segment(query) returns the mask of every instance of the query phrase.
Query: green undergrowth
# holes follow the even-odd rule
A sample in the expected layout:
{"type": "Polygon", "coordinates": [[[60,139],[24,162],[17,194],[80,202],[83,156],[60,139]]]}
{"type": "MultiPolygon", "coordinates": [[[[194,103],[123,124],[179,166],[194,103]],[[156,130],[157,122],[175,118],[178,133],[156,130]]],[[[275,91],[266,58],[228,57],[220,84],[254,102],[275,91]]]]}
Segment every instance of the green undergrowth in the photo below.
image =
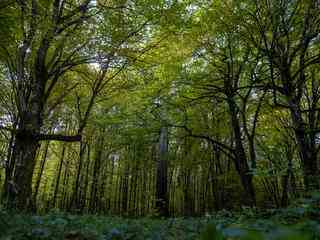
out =
{"type": "Polygon", "coordinates": [[[229,239],[260,240],[303,240],[320,239],[320,212],[319,205],[320,195],[316,194],[310,199],[304,199],[287,209],[282,209],[260,210],[248,208],[243,208],[240,212],[220,211],[215,214],[200,218],[175,218],[163,219],[154,217],[136,218],[130,218],[112,217],[92,215],[72,215],[54,211],[48,214],[42,216],[25,214],[13,214],[5,211],[1,211],[0,220],[0,239],[13,240],[35,239],[36,240],[44,239],[49,240],[59,239],[80,240],[143,240],[145,239],[156,240],[174,239],[179,240],[197,239],[202,240],[225,240],[229,239]]]}

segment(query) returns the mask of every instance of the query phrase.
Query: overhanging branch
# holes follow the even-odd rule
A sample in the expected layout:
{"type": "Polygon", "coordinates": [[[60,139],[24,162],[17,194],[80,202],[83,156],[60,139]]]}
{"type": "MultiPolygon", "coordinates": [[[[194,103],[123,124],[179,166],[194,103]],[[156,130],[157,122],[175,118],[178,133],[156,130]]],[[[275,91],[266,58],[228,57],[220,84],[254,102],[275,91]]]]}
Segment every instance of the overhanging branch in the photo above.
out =
{"type": "Polygon", "coordinates": [[[203,139],[207,141],[222,152],[231,159],[235,159],[235,150],[227,145],[222,143],[222,142],[216,140],[211,137],[206,135],[196,134],[193,133],[192,130],[185,125],[180,125],[168,124],[168,126],[172,127],[181,128],[185,130],[188,134],[186,136],[192,137],[195,138],[203,139]]]}
{"type": "Polygon", "coordinates": [[[37,140],[41,141],[45,141],[45,140],[50,141],[54,141],[71,142],[80,142],[82,138],[82,136],[80,135],[69,136],[60,134],[40,134],[37,136],[37,140]]]}
{"type": "Polygon", "coordinates": [[[26,138],[35,139],[39,141],[53,141],[72,142],[77,142],[81,141],[82,137],[80,134],[69,136],[70,135],[58,134],[41,134],[43,133],[38,134],[30,133],[30,131],[15,129],[14,129],[10,127],[0,126],[0,130],[3,130],[11,132],[13,134],[22,138],[26,138]]]}

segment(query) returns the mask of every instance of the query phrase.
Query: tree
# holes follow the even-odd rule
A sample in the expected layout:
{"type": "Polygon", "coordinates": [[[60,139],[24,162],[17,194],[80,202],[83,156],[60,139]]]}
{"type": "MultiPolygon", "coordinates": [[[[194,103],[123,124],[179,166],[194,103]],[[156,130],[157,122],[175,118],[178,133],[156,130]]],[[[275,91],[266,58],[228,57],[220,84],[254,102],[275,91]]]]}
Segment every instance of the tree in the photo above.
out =
{"type": "Polygon", "coordinates": [[[270,78],[265,82],[265,86],[271,89],[273,96],[274,105],[282,107],[286,109],[290,112],[292,127],[294,131],[296,141],[303,168],[305,185],[308,190],[315,188],[318,189],[320,185],[318,180],[319,170],[317,157],[319,149],[316,143],[317,126],[318,122],[319,87],[318,80],[314,74],[314,66],[320,62],[319,44],[319,23],[320,9],[318,1],[280,1],[276,2],[272,1],[267,1],[263,4],[256,1],[251,8],[247,11],[248,17],[243,23],[245,30],[248,34],[253,46],[263,53],[269,67],[270,78]]]}
{"type": "MultiPolygon", "coordinates": [[[[8,45],[1,44],[1,61],[5,63],[10,80],[12,91],[15,95],[14,103],[17,111],[17,124],[16,129],[9,129],[15,134],[11,159],[15,166],[14,171],[6,182],[5,191],[9,199],[7,203],[18,209],[28,209],[31,205],[31,186],[36,154],[39,148],[39,142],[43,140],[74,141],[79,141],[81,136],[65,136],[57,134],[47,134],[42,132],[46,104],[57,83],[65,73],[78,64],[86,62],[88,58],[83,51],[89,40],[80,38],[75,46],[74,41],[79,33],[84,32],[83,23],[92,15],[90,0],[86,0],[79,3],[74,2],[70,3],[58,0],[42,3],[32,0],[15,2],[15,10],[10,17],[18,22],[16,31],[9,32],[7,38],[14,41],[8,45]]],[[[85,32],[90,33],[89,28],[85,32]]]]}

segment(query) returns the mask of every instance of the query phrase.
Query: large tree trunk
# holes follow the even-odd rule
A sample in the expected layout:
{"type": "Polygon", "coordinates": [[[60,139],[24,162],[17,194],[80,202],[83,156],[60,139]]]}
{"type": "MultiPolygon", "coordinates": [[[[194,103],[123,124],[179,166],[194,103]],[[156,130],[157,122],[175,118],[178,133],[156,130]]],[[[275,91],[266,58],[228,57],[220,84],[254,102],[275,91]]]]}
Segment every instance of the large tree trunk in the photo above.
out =
{"type": "Polygon", "coordinates": [[[307,129],[305,127],[306,124],[304,122],[299,105],[292,101],[289,104],[290,108],[291,118],[293,125],[296,140],[300,157],[302,163],[304,179],[304,183],[307,190],[314,190],[319,189],[320,186],[318,176],[319,178],[319,173],[317,161],[317,156],[316,152],[317,152],[314,148],[314,142],[313,144],[314,139],[310,139],[309,134],[313,133],[307,133],[307,129]]]}
{"type": "Polygon", "coordinates": [[[39,147],[39,142],[29,134],[26,131],[25,133],[16,134],[12,158],[13,157],[15,163],[15,168],[12,181],[9,187],[9,194],[8,205],[10,208],[23,209],[29,209],[31,206],[32,182],[32,178],[34,170],[35,162],[35,158],[37,151],[39,147]]]}
{"type": "Polygon", "coordinates": [[[232,98],[229,98],[228,101],[229,110],[230,114],[230,118],[234,136],[235,144],[235,150],[236,158],[234,159],[234,163],[237,171],[240,177],[241,182],[244,189],[245,196],[246,202],[249,206],[255,206],[256,202],[255,192],[253,182],[253,178],[248,165],[246,153],[244,149],[242,137],[238,115],[236,104],[232,98]]]}

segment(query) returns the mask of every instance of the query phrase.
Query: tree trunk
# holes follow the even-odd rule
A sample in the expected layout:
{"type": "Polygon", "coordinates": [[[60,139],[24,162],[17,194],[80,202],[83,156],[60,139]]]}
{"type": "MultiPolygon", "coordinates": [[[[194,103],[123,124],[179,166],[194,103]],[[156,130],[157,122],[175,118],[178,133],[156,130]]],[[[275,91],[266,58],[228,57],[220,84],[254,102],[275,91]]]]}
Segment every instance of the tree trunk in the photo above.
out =
{"type": "Polygon", "coordinates": [[[299,106],[295,101],[289,100],[290,112],[294,130],[295,136],[297,143],[298,147],[298,151],[301,159],[303,169],[304,181],[305,186],[307,191],[319,189],[320,185],[318,177],[319,177],[319,173],[317,161],[317,157],[316,150],[312,148],[312,139],[310,139],[306,129],[304,121],[302,117],[301,110],[299,106]]]}
{"type": "Polygon", "coordinates": [[[61,204],[60,202],[59,206],[65,209],[67,209],[70,203],[68,201],[68,196],[67,192],[69,187],[69,179],[70,173],[69,175],[70,161],[68,157],[67,157],[65,166],[64,171],[62,183],[63,183],[62,188],[62,195],[61,204]]]}
{"type": "MultiPolygon", "coordinates": [[[[5,178],[3,188],[2,202],[5,204],[8,200],[9,189],[12,183],[12,177],[14,169],[15,164],[14,160],[16,160],[12,158],[14,143],[15,136],[12,132],[11,135],[10,140],[8,145],[6,161],[5,170],[5,178]]],[[[15,132],[17,125],[16,120],[13,125],[13,129],[15,132]]]]}
{"type": "Polygon", "coordinates": [[[121,184],[122,188],[121,193],[122,193],[121,206],[121,210],[120,208],[121,215],[126,215],[128,211],[128,198],[129,180],[129,164],[130,163],[126,162],[124,164],[124,171],[123,176],[121,179],[121,184]]]}
{"type": "Polygon", "coordinates": [[[57,174],[55,186],[53,199],[52,206],[55,207],[56,205],[56,201],[58,193],[60,181],[64,159],[66,147],[67,146],[63,145],[60,159],[58,168],[58,172],[57,174]]]}
{"type": "Polygon", "coordinates": [[[194,200],[192,194],[192,183],[191,170],[189,169],[184,169],[182,176],[183,180],[184,180],[182,184],[183,192],[183,199],[184,203],[183,204],[184,208],[183,212],[185,216],[190,217],[194,214],[194,200]]]}
{"type": "Polygon", "coordinates": [[[33,207],[35,211],[37,207],[37,196],[38,194],[41,181],[45,166],[47,158],[49,147],[49,142],[46,142],[45,147],[44,153],[40,163],[40,168],[37,177],[34,189],[33,202],[33,207]]]}
{"type": "Polygon", "coordinates": [[[168,210],[168,197],[167,182],[168,154],[168,131],[167,127],[161,127],[160,131],[159,148],[159,158],[157,162],[157,166],[156,187],[156,208],[157,210],[159,215],[162,216],[167,217],[169,213],[168,210]]]}
{"type": "Polygon", "coordinates": [[[250,206],[255,206],[256,202],[254,186],[253,185],[253,178],[248,165],[246,154],[244,149],[242,137],[236,104],[233,99],[229,96],[228,103],[231,123],[233,131],[235,143],[235,150],[236,158],[234,159],[234,163],[237,171],[240,177],[241,182],[244,189],[246,202],[244,203],[250,206]]]}
{"type": "Polygon", "coordinates": [[[83,212],[86,206],[87,199],[87,195],[89,182],[90,162],[90,157],[91,147],[88,143],[87,149],[88,147],[87,153],[86,166],[86,170],[84,178],[84,186],[79,190],[81,190],[79,194],[80,212],[83,212]]]}
{"type": "Polygon", "coordinates": [[[103,148],[104,135],[104,131],[103,131],[98,139],[96,143],[95,154],[93,170],[93,173],[91,187],[90,199],[89,208],[90,212],[95,213],[96,213],[98,205],[98,203],[102,200],[97,198],[100,177],[101,165],[101,160],[103,148]]]}
{"type": "Polygon", "coordinates": [[[80,196],[79,196],[81,180],[81,176],[83,165],[84,159],[84,155],[86,150],[87,144],[82,141],[81,140],[79,147],[79,154],[78,163],[77,167],[76,178],[73,189],[71,198],[70,205],[69,209],[75,210],[79,208],[80,206],[80,196]]]}
{"type": "Polygon", "coordinates": [[[13,176],[13,180],[8,187],[9,191],[8,207],[17,209],[22,210],[26,210],[31,207],[32,197],[32,179],[34,170],[35,162],[35,157],[40,144],[33,137],[27,133],[16,135],[15,140],[12,158],[15,163],[15,167],[13,176]]]}

